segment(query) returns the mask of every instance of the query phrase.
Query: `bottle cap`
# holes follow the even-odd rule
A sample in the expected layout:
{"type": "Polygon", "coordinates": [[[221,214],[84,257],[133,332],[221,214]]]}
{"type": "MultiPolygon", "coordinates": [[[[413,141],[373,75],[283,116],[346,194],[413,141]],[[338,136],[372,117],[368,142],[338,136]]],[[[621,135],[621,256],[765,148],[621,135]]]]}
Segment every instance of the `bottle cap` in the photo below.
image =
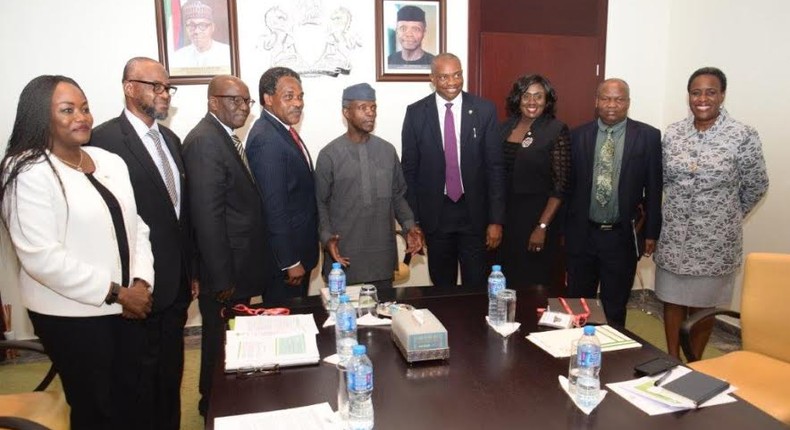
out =
{"type": "Polygon", "coordinates": [[[339,303],[348,303],[349,301],[349,299],[348,295],[344,294],[341,294],[339,298],[339,303]]]}
{"type": "Polygon", "coordinates": [[[501,271],[501,265],[493,265],[492,267],[492,271],[501,271]]]}
{"type": "Polygon", "coordinates": [[[594,335],[595,333],[595,326],[590,325],[586,325],[584,328],[584,332],[583,330],[584,335],[594,335]]]}
{"type": "Polygon", "coordinates": [[[364,345],[354,345],[352,348],[352,353],[354,356],[358,356],[366,354],[366,346],[364,345]]]}
{"type": "Polygon", "coordinates": [[[341,263],[337,262],[333,262],[332,265],[332,269],[341,269],[341,263]]]}

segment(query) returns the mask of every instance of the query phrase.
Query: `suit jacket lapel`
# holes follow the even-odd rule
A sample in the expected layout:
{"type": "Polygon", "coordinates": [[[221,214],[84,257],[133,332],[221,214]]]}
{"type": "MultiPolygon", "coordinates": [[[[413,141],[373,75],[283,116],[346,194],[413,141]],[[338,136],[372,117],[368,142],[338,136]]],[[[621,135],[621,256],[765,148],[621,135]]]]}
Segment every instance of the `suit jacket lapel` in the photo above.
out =
{"type": "Polygon", "coordinates": [[[425,105],[425,110],[424,114],[429,128],[429,132],[433,138],[431,140],[437,144],[442,152],[444,148],[443,140],[442,136],[438,111],[435,95],[432,95],[427,101],[425,105]]]}
{"type": "Polygon", "coordinates": [[[231,157],[235,159],[239,168],[249,180],[251,185],[255,183],[250,171],[245,165],[236,147],[235,143],[230,135],[228,135],[227,131],[214,116],[209,113],[207,113],[204,119],[209,124],[210,124],[222,139],[223,144],[231,153],[231,157]]]}
{"type": "Polygon", "coordinates": [[[286,146],[290,147],[290,151],[297,155],[307,166],[310,171],[313,171],[312,159],[306,146],[300,136],[300,142],[303,149],[304,147],[304,154],[299,148],[293,138],[288,128],[287,128],[277,120],[273,118],[271,114],[267,112],[260,113],[265,116],[264,117],[279,134],[283,138],[283,142],[286,146]],[[307,158],[305,158],[305,153],[307,154],[307,158]]]}
{"type": "Polygon", "coordinates": [[[582,153],[586,159],[583,160],[587,173],[583,177],[592,179],[594,166],[595,151],[598,128],[597,123],[592,127],[586,131],[583,143],[582,153]]]}
{"type": "Polygon", "coordinates": [[[462,92],[462,102],[460,118],[456,119],[461,121],[460,130],[460,134],[461,138],[460,143],[461,150],[471,141],[470,136],[475,131],[476,133],[476,123],[475,119],[476,111],[474,104],[466,92],[462,92]]]}

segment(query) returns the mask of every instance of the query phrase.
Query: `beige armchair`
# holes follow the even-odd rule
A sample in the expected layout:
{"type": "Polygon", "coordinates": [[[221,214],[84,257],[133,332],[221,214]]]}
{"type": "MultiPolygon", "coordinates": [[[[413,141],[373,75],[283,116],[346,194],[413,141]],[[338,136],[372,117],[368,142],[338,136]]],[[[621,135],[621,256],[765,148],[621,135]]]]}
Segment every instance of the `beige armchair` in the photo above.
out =
{"type": "Polygon", "coordinates": [[[691,368],[727,381],[738,388],[735,394],[786,424],[790,425],[790,333],[787,308],[790,303],[790,255],[783,254],[753,253],[747,256],[744,273],[740,313],[728,310],[715,309],[697,314],[687,320],[681,329],[681,345],[690,362],[691,368]],[[689,340],[691,328],[697,321],[722,314],[740,318],[743,348],[720,357],[698,361],[692,354],[689,340]]]}
{"type": "MultiPolygon", "coordinates": [[[[50,367],[48,373],[33,391],[20,393],[0,395],[0,428],[23,429],[35,429],[68,430],[70,426],[70,409],[62,391],[44,391],[56,375],[55,367],[50,367]]],[[[4,353],[6,349],[26,350],[46,354],[40,343],[28,341],[12,341],[0,340],[0,353],[4,353]]]]}

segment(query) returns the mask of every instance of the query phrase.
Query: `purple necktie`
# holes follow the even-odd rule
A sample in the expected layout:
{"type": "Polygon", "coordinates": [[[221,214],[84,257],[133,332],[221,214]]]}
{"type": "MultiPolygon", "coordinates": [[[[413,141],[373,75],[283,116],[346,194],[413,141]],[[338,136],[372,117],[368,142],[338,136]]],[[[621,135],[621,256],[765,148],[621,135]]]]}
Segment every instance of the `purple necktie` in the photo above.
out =
{"type": "Polygon", "coordinates": [[[445,103],[446,109],[444,121],[444,143],[445,165],[445,173],[446,189],[447,195],[453,202],[457,202],[463,194],[457,152],[457,140],[455,132],[454,118],[451,110],[453,103],[445,103]]]}

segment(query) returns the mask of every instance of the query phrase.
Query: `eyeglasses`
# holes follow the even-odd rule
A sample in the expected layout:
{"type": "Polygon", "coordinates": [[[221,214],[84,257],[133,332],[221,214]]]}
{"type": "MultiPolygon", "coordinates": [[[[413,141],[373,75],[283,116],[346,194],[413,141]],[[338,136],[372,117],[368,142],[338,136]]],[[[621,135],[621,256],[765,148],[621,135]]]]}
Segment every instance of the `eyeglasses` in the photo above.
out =
{"type": "Polygon", "coordinates": [[[255,104],[255,100],[248,98],[244,98],[240,96],[226,95],[214,95],[211,97],[227,98],[231,100],[238,108],[245,104],[251,107],[255,104]]]}
{"type": "Polygon", "coordinates": [[[187,31],[193,31],[196,29],[200,31],[205,31],[213,24],[211,23],[199,23],[195,24],[193,23],[189,23],[185,25],[187,31]]]}
{"type": "Polygon", "coordinates": [[[178,89],[177,87],[164,84],[163,83],[146,81],[142,80],[128,79],[128,81],[151,85],[155,94],[160,94],[166,91],[170,96],[175,95],[178,89]]]}

